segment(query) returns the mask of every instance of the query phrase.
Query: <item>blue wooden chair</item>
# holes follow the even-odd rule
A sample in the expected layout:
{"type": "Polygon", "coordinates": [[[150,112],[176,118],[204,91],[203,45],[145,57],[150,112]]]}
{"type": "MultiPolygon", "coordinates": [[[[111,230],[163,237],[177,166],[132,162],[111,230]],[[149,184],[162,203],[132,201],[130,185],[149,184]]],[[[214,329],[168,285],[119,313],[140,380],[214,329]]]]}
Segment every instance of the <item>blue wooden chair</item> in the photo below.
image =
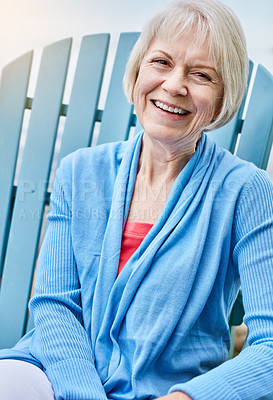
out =
{"type": "MultiPolygon", "coordinates": [[[[13,346],[23,334],[32,327],[32,322],[28,315],[27,306],[31,293],[35,268],[45,210],[49,202],[50,189],[49,180],[62,157],[78,148],[118,140],[125,140],[140,127],[130,105],[123,94],[122,79],[129,53],[138,37],[138,33],[127,33],[120,35],[104,110],[98,108],[110,38],[108,34],[90,35],[83,38],[77,63],[69,104],[62,103],[66,81],[72,41],[68,39],[46,46],[42,55],[36,88],[33,98],[27,96],[32,59],[32,52],[27,53],[4,68],[1,78],[0,89],[0,263],[1,278],[0,299],[0,348],[13,346]],[[27,128],[23,122],[25,114],[31,114],[27,128]],[[65,117],[65,124],[60,136],[59,123],[65,117]],[[25,144],[21,146],[23,139],[25,144]]],[[[258,67],[245,119],[242,119],[244,101],[239,111],[231,122],[219,132],[213,132],[209,135],[221,145],[233,152],[236,147],[238,156],[253,162],[260,167],[266,168],[273,139],[273,78],[262,66],[258,67]]],[[[242,306],[231,318],[231,325],[241,323],[243,311],[242,306]]]]}

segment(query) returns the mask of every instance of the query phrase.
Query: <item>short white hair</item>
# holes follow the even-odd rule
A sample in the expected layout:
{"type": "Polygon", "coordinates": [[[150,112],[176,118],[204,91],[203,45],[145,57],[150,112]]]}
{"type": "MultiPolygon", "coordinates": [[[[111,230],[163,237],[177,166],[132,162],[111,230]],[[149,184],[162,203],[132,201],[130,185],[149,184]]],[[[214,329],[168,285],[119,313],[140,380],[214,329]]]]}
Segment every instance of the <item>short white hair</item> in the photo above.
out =
{"type": "Polygon", "coordinates": [[[194,30],[196,43],[198,45],[202,44],[207,38],[211,58],[214,64],[215,69],[223,81],[224,89],[221,110],[215,118],[204,130],[210,130],[218,128],[230,121],[238,109],[240,105],[246,89],[248,76],[248,57],[245,36],[239,20],[233,11],[228,7],[219,1],[215,0],[178,0],[169,4],[157,13],[144,27],[138,40],[133,49],[128,61],[123,81],[124,89],[127,99],[133,103],[133,93],[142,60],[149,48],[152,41],[155,37],[162,39],[169,40],[179,39],[182,35],[189,34],[194,30]]]}

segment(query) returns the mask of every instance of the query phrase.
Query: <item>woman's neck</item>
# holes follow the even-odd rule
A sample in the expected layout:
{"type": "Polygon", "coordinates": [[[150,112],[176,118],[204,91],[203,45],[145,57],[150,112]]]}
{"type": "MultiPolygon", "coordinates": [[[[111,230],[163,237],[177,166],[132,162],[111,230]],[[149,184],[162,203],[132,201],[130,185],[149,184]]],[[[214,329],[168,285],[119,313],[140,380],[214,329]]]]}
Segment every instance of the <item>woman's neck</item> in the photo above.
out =
{"type": "Polygon", "coordinates": [[[132,198],[130,208],[127,219],[129,221],[150,223],[154,224],[161,213],[164,207],[173,184],[176,178],[185,166],[195,152],[195,144],[191,150],[186,152],[178,151],[178,143],[163,143],[152,139],[144,133],[137,174],[132,198]]]}
{"type": "Polygon", "coordinates": [[[161,182],[161,184],[165,182],[171,184],[173,183],[176,178],[188,162],[195,152],[196,144],[195,143],[185,151],[182,147],[179,141],[175,142],[164,142],[153,139],[144,133],[141,153],[139,163],[138,176],[146,179],[144,180],[151,185],[161,182]]]}

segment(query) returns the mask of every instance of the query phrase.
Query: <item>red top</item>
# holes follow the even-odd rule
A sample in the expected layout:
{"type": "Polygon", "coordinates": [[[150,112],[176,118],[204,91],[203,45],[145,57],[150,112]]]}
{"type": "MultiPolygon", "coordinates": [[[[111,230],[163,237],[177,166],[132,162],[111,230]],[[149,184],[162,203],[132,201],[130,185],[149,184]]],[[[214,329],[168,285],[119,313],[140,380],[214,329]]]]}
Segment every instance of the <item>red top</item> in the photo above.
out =
{"type": "Polygon", "coordinates": [[[152,228],[153,224],[136,222],[131,222],[127,221],[124,230],[121,244],[120,261],[119,259],[118,275],[123,267],[132,255],[140,245],[143,240],[151,228],[152,228]]]}

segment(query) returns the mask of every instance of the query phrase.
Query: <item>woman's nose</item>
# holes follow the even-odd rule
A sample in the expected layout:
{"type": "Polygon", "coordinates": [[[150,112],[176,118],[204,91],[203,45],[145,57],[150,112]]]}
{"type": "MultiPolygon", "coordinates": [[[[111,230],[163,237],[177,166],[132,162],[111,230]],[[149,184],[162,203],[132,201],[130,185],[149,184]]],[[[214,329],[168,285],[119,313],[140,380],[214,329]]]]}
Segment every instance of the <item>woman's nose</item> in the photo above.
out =
{"type": "Polygon", "coordinates": [[[186,84],[186,79],[181,72],[171,72],[165,79],[161,86],[163,89],[173,96],[178,95],[187,96],[188,92],[187,83],[186,84]]]}

